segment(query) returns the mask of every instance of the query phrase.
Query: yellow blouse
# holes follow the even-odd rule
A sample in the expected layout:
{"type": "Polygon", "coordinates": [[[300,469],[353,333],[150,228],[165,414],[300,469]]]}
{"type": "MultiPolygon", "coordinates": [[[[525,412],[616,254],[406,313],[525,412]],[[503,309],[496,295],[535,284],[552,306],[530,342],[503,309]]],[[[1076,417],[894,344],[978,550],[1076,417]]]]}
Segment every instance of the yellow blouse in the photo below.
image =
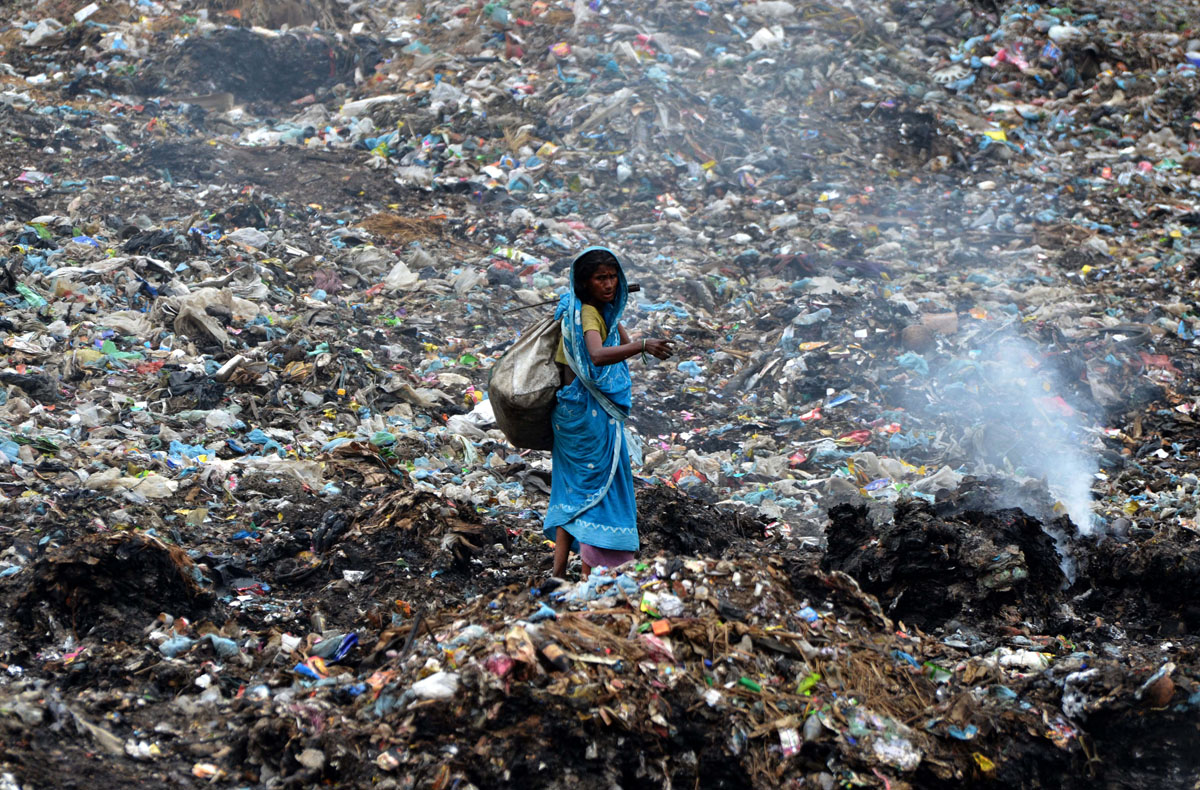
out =
{"type": "MultiPolygon", "coordinates": [[[[582,326],[585,336],[588,331],[596,331],[600,334],[602,341],[606,340],[608,332],[605,322],[598,309],[592,305],[584,304],[581,311],[582,326]]],[[[560,364],[567,365],[562,339],[559,346],[555,359],[560,364]]]]}

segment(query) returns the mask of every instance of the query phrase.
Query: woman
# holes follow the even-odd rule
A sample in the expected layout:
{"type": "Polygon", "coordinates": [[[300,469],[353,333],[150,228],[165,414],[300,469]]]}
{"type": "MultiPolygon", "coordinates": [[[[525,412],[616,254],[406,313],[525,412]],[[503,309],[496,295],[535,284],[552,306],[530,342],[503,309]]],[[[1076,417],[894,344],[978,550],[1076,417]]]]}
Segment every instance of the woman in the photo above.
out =
{"type": "Polygon", "coordinates": [[[544,523],[544,535],[555,542],[554,577],[564,577],[571,548],[578,550],[582,560],[582,576],[585,580],[594,566],[614,567],[630,560],[639,545],[629,443],[623,426],[631,406],[631,381],[626,360],[643,353],[665,360],[674,352],[669,341],[658,339],[631,340],[619,322],[628,298],[627,283],[618,258],[605,247],[589,247],[572,262],[570,289],[561,298],[555,316],[563,325],[563,340],[557,359],[564,367],[564,385],[558,392],[553,419],[554,439],[550,505],[544,523]]]}

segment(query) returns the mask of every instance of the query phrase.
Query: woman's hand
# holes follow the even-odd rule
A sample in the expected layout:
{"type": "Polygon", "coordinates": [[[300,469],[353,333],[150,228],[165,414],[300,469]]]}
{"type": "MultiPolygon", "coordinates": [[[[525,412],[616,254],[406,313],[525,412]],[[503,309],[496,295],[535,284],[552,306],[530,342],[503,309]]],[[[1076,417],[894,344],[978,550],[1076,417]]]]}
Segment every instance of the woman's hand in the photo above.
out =
{"type": "Polygon", "coordinates": [[[657,338],[652,338],[643,340],[644,346],[644,352],[649,354],[660,360],[664,360],[670,357],[674,352],[671,341],[657,338]]]}

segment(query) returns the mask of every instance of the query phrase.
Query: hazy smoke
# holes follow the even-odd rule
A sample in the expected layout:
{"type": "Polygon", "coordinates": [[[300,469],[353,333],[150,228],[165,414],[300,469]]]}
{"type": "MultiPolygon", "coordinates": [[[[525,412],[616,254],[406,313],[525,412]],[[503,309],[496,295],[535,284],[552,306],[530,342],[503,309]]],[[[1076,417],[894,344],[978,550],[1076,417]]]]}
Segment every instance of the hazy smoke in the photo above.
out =
{"type": "Polygon", "coordinates": [[[997,473],[1042,478],[1081,533],[1092,535],[1097,525],[1093,518],[1091,487],[1098,467],[1095,455],[1087,449],[1084,419],[1072,404],[1063,378],[1046,356],[1020,337],[1002,337],[980,348],[966,360],[955,361],[937,371],[927,412],[932,409],[952,440],[957,436],[961,461],[975,474],[997,473]]]}

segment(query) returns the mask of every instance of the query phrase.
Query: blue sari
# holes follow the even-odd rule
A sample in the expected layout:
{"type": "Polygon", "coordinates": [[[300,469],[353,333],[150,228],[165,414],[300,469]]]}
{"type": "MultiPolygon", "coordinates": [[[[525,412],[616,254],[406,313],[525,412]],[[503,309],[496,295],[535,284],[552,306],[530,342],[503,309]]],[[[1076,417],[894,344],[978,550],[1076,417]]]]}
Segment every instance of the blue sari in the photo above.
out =
{"type": "MultiPolygon", "coordinates": [[[[631,406],[631,379],[626,361],[606,366],[595,366],[586,347],[582,325],[582,303],[575,293],[576,264],[585,253],[606,248],[590,247],[579,253],[572,265],[570,286],[560,300],[555,316],[562,324],[564,352],[576,377],[572,383],[559,389],[552,419],[554,434],[551,498],[543,529],[546,539],[555,540],[557,528],[562,527],[573,537],[573,550],[579,551],[579,544],[615,551],[635,551],[639,546],[629,440],[624,425],[631,406]]],[[[604,346],[620,344],[619,322],[628,299],[628,286],[623,270],[618,266],[619,291],[613,302],[599,307],[608,331],[604,346]]]]}

